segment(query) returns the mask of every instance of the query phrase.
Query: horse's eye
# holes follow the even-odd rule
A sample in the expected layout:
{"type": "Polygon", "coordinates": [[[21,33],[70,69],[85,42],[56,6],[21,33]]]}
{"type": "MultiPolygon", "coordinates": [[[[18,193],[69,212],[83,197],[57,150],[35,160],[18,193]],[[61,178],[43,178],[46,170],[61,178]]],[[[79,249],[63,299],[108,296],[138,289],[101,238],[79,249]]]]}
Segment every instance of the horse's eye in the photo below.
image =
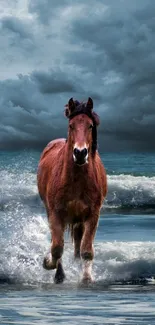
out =
{"type": "Polygon", "coordinates": [[[89,127],[89,129],[92,129],[93,127],[92,123],[89,127]]]}

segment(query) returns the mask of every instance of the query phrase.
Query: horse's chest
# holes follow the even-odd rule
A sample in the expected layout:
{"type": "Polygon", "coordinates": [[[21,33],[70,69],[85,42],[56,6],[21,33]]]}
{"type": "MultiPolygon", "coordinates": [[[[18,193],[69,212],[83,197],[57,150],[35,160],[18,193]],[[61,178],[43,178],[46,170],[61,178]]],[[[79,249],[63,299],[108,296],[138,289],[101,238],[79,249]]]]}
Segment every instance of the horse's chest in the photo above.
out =
{"type": "Polygon", "coordinates": [[[87,204],[82,200],[78,199],[72,199],[74,200],[69,200],[66,205],[67,213],[69,219],[71,218],[75,219],[72,221],[76,222],[81,221],[87,216],[89,212],[89,208],[87,204]]]}
{"type": "Polygon", "coordinates": [[[93,192],[91,187],[87,180],[83,177],[83,179],[78,179],[78,177],[75,177],[71,185],[68,181],[63,188],[62,187],[57,200],[57,207],[61,208],[64,212],[68,222],[80,222],[84,220],[85,220],[90,213],[91,206],[94,198],[93,196],[93,192]]]}

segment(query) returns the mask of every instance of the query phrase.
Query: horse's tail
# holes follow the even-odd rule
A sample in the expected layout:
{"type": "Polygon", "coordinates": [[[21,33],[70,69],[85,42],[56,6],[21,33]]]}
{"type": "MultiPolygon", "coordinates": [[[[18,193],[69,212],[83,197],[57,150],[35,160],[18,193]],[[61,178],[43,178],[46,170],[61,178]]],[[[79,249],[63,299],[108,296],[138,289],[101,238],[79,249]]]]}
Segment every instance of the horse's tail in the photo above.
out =
{"type": "Polygon", "coordinates": [[[82,222],[78,222],[80,223],[70,224],[69,224],[67,228],[68,228],[68,232],[70,235],[73,243],[73,240],[77,241],[76,240],[80,241],[79,240],[81,241],[82,235],[83,237],[84,226],[82,222]]]}

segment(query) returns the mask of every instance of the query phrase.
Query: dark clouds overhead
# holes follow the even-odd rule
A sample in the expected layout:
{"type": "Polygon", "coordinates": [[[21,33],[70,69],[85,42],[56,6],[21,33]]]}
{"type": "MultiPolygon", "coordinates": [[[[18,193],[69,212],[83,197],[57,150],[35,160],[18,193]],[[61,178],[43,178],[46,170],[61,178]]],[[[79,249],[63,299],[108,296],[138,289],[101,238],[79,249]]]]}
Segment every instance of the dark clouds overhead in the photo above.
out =
{"type": "Polygon", "coordinates": [[[52,138],[66,135],[67,122],[63,116],[64,106],[71,96],[81,101],[91,95],[94,100],[95,108],[101,119],[99,134],[100,149],[113,150],[125,149],[130,150],[154,150],[155,118],[155,44],[154,40],[155,30],[155,2],[150,0],[125,1],[121,0],[72,1],[26,0],[11,0],[0,4],[0,90],[0,148],[31,147],[42,146],[52,138]]]}

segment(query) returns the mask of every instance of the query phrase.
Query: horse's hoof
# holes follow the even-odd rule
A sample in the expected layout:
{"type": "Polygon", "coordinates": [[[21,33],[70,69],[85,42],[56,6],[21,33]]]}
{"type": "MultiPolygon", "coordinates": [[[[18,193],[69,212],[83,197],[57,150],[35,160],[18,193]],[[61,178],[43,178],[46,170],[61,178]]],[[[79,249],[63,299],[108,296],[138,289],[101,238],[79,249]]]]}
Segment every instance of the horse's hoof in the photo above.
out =
{"type": "Polygon", "coordinates": [[[93,283],[94,282],[92,277],[90,275],[88,276],[83,276],[82,281],[81,279],[81,283],[85,285],[89,285],[93,283]]]}
{"type": "Polygon", "coordinates": [[[45,257],[43,261],[43,268],[47,270],[51,270],[56,268],[56,264],[53,264],[52,260],[47,257],[45,257]]]}
{"type": "Polygon", "coordinates": [[[61,262],[58,262],[57,269],[55,274],[54,281],[56,284],[61,283],[64,281],[65,277],[65,275],[61,262]]]}

